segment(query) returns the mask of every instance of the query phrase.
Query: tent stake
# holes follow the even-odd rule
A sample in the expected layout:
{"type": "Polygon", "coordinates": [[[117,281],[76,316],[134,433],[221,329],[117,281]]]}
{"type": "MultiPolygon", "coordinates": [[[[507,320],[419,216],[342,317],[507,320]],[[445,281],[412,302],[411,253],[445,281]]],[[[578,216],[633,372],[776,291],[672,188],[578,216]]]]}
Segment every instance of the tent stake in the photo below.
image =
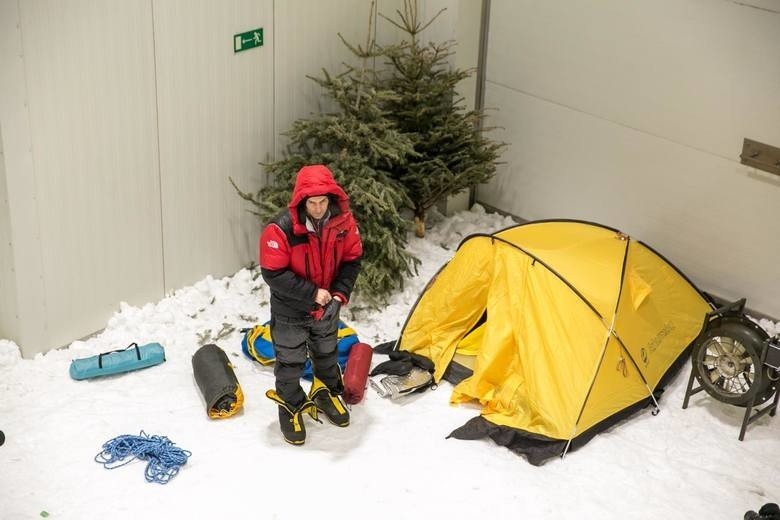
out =
{"type": "Polygon", "coordinates": [[[575,425],[572,431],[571,435],[566,444],[561,454],[561,459],[562,461],[565,457],[565,456],[569,449],[573,439],[577,431],[577,429],[576,425],[575,425]]]}
{"type": "Polygon", "coordinates": [[[645,385],[648,390],[654,406],[654,410],[650,413],[654,416],[657,416],[660,412],[660,407],[653,393],[650,389],[649,386],[645,385]]]}
{"type": "Polygon", "coordinates": [[[564,459],[572,441],[572,439],[569,439],[566,444],[560,456],[562,461],[564,459]]]}

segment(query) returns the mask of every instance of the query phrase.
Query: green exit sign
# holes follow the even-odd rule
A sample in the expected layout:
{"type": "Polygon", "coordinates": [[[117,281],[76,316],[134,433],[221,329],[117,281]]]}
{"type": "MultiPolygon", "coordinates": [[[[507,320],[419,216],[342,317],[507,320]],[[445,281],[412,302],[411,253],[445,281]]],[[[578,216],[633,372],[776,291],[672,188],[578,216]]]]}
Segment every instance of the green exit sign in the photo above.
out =
{"type": "Polygon", "coordinates": [[[259,28],[243,33],[234,35],[234,53],[239,52],[253,48],[263,46],[263,28],[259,28]]]}

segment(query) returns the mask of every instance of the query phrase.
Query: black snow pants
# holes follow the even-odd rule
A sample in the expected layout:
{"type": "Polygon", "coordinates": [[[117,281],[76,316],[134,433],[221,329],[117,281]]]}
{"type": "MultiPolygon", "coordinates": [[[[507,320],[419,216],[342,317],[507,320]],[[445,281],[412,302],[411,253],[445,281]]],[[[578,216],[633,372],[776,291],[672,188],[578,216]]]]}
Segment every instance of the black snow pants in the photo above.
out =
{"type": "Polygon", "coordinates": [[[321,380],[331,391],[340,391],[341,380],[337,356],[338,313],[329,320],[316,320],[310,316],[299,318],[291,318],[283,316],[271,316],[271,334],[276,357],[274,368],[276,393],[285,401],[294,407],[299,406],[307,397],[301,386],[300,382],[307,356],[311,358],[314,376],[321,380]]]}

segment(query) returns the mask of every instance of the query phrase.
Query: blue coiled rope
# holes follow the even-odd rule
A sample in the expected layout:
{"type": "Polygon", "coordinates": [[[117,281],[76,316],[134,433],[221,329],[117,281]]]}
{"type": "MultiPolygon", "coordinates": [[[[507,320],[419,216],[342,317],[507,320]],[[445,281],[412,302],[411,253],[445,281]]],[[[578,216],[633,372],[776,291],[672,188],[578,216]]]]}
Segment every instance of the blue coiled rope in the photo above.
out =
{"type": "Polygon", "coordinates": [[[142,430],[138,436],[132,435],[121,435],[105,443],[102,451],[95,456],[95,461],[101,464],[107,469],[114,469],[127,464],[136,458],[149,461],[145,470],[146,481],[167,484],[179,471],[192,453],[178,447],[165,436],[149,435],[142,430]]]}

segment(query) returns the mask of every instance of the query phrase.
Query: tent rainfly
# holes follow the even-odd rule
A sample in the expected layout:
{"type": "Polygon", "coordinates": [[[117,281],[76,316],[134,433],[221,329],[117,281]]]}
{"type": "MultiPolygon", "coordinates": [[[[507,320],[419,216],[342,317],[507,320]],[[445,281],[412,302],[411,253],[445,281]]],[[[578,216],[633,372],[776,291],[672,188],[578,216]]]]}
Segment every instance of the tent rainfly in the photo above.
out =
{"type": "Polygon", "coordinates": [[[583,221],[557,220],[529,222],[491,234],[475,234],[464,239],[453,258],[439,270],[420,295],[404,326],[395,348],[425,356],[435,363],[434,381],[445,379],[455,384],[451,403],[480,402],[482,413],[449,435],[459,439],[491,438],[536,464],[581,446],[597,433],[651,403],[658,410],[657,399],[666,383],[681,367],[711,305],[691,281],[652,248],[614,229],[583,221]]]}

